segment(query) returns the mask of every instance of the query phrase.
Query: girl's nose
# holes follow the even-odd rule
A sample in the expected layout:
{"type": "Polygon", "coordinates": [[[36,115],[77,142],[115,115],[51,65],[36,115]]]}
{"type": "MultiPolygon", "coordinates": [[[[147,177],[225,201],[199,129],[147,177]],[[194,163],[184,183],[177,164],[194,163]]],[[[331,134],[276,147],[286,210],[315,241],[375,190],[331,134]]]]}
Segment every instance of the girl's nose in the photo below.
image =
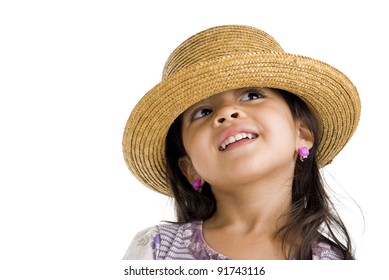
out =
{"type": "Polygon", "coordinates": [[[215,123],[216,125],[224,123],[226,121],[235,119],[240,117],[240,113],[241,114],[238,109],[231,106],[224,106],[217,111],[215,118],[215,123]]]}
{"type": "MultiPolygon", "coordinates": [[[[238,118],[239,114],[238,112],[234,112],[236,113],[232,113],[229,117],[229,118],[233,119],[238,118]]],[[[227,118],[225,117],[221,117],[217,119],[218,124],[219,123],[222,123],[228,119],[228,117],[227,118]]]]}

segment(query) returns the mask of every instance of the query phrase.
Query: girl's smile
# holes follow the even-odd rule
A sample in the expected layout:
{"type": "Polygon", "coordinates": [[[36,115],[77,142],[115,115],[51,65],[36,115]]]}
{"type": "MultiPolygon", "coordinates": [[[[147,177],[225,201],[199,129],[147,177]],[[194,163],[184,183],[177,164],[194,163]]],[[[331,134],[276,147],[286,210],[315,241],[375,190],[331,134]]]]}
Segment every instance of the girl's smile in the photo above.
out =
{"type": "Polygon", "coordinates": [[[250,129],[246,128],[242,126],[231,126],[224,131],[219,138],[219,141],[218,150],[222,152],[227,151],[233,150],[234,148],[239,147],[242,145],[253,142],[259,135],[258,133],[250,129]]]}

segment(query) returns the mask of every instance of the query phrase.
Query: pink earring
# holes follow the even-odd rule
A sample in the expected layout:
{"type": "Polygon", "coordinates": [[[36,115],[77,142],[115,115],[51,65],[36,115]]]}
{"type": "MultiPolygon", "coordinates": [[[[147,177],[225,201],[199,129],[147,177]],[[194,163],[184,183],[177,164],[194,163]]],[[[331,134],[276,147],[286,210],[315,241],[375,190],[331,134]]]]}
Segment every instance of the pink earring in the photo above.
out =
{"type": "Polygon", "coordinates": [[[192,186],[194,190],[200,192],[201,194],[202,188],[202,180],[200,179],[198,179],[194,181],[192,185],[192,186]]]}
{"type": "Polygon", "coordinates": [[[305,158],[306,159],[309,155],[310,153],[308,148],[306,147],[302,147],[298,148],[298,154],[300,158],[300,161],[303,162],[305,158]]]}

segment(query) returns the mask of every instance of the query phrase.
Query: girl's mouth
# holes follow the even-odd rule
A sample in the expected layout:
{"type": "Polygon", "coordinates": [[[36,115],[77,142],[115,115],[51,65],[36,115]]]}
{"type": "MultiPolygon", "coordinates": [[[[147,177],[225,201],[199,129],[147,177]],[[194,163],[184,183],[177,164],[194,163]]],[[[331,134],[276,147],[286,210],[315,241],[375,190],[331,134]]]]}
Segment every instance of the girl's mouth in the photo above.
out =
{"type": "Polygon", "coordinates": [[[223,151],[227,149],[229,146],[230,145],[237,142],[248,139],[249,140],[254,139],[258,137],[258,135],[256,134],[244,132],[242,133],[238,133],[232,136],[230,136],[220,145],[218,149],[219,151],[223,151]]]}

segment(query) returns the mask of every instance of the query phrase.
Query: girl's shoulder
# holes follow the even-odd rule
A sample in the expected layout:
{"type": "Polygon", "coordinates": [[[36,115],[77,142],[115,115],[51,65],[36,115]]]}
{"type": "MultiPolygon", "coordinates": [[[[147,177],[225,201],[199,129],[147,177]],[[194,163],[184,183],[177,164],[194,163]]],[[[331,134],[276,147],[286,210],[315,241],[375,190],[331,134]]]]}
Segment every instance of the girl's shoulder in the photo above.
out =
{"type": "Polygon", "coordinates": [[[322,236],[318,241],[313,244],[312,249],[312,256],[313,260],[342,260],[344,259],[344,255],[343,251],[338,245],[326,238],[326,237],[322,236]]]}
{"type": "Polygon", "coordinates": [[[137,233],[133,239],[123,259],[127,260],[142,259],[193,259],[193,256],[187,246],[187,237],[189,232],[198,225],[198,222],[193,222],[191,223],[182,224],[176,223],[163,223],[145,229],[137,233]]]}
{"type": "Polygon", "coordinates": [[[142,260],[153,259],[153,254],[151,246],[153,240],[158,233],[158,226],[152,226],[141,231],[136,234],[133,239],[122,260],[137,260],[135,259],[142,260]]]}

